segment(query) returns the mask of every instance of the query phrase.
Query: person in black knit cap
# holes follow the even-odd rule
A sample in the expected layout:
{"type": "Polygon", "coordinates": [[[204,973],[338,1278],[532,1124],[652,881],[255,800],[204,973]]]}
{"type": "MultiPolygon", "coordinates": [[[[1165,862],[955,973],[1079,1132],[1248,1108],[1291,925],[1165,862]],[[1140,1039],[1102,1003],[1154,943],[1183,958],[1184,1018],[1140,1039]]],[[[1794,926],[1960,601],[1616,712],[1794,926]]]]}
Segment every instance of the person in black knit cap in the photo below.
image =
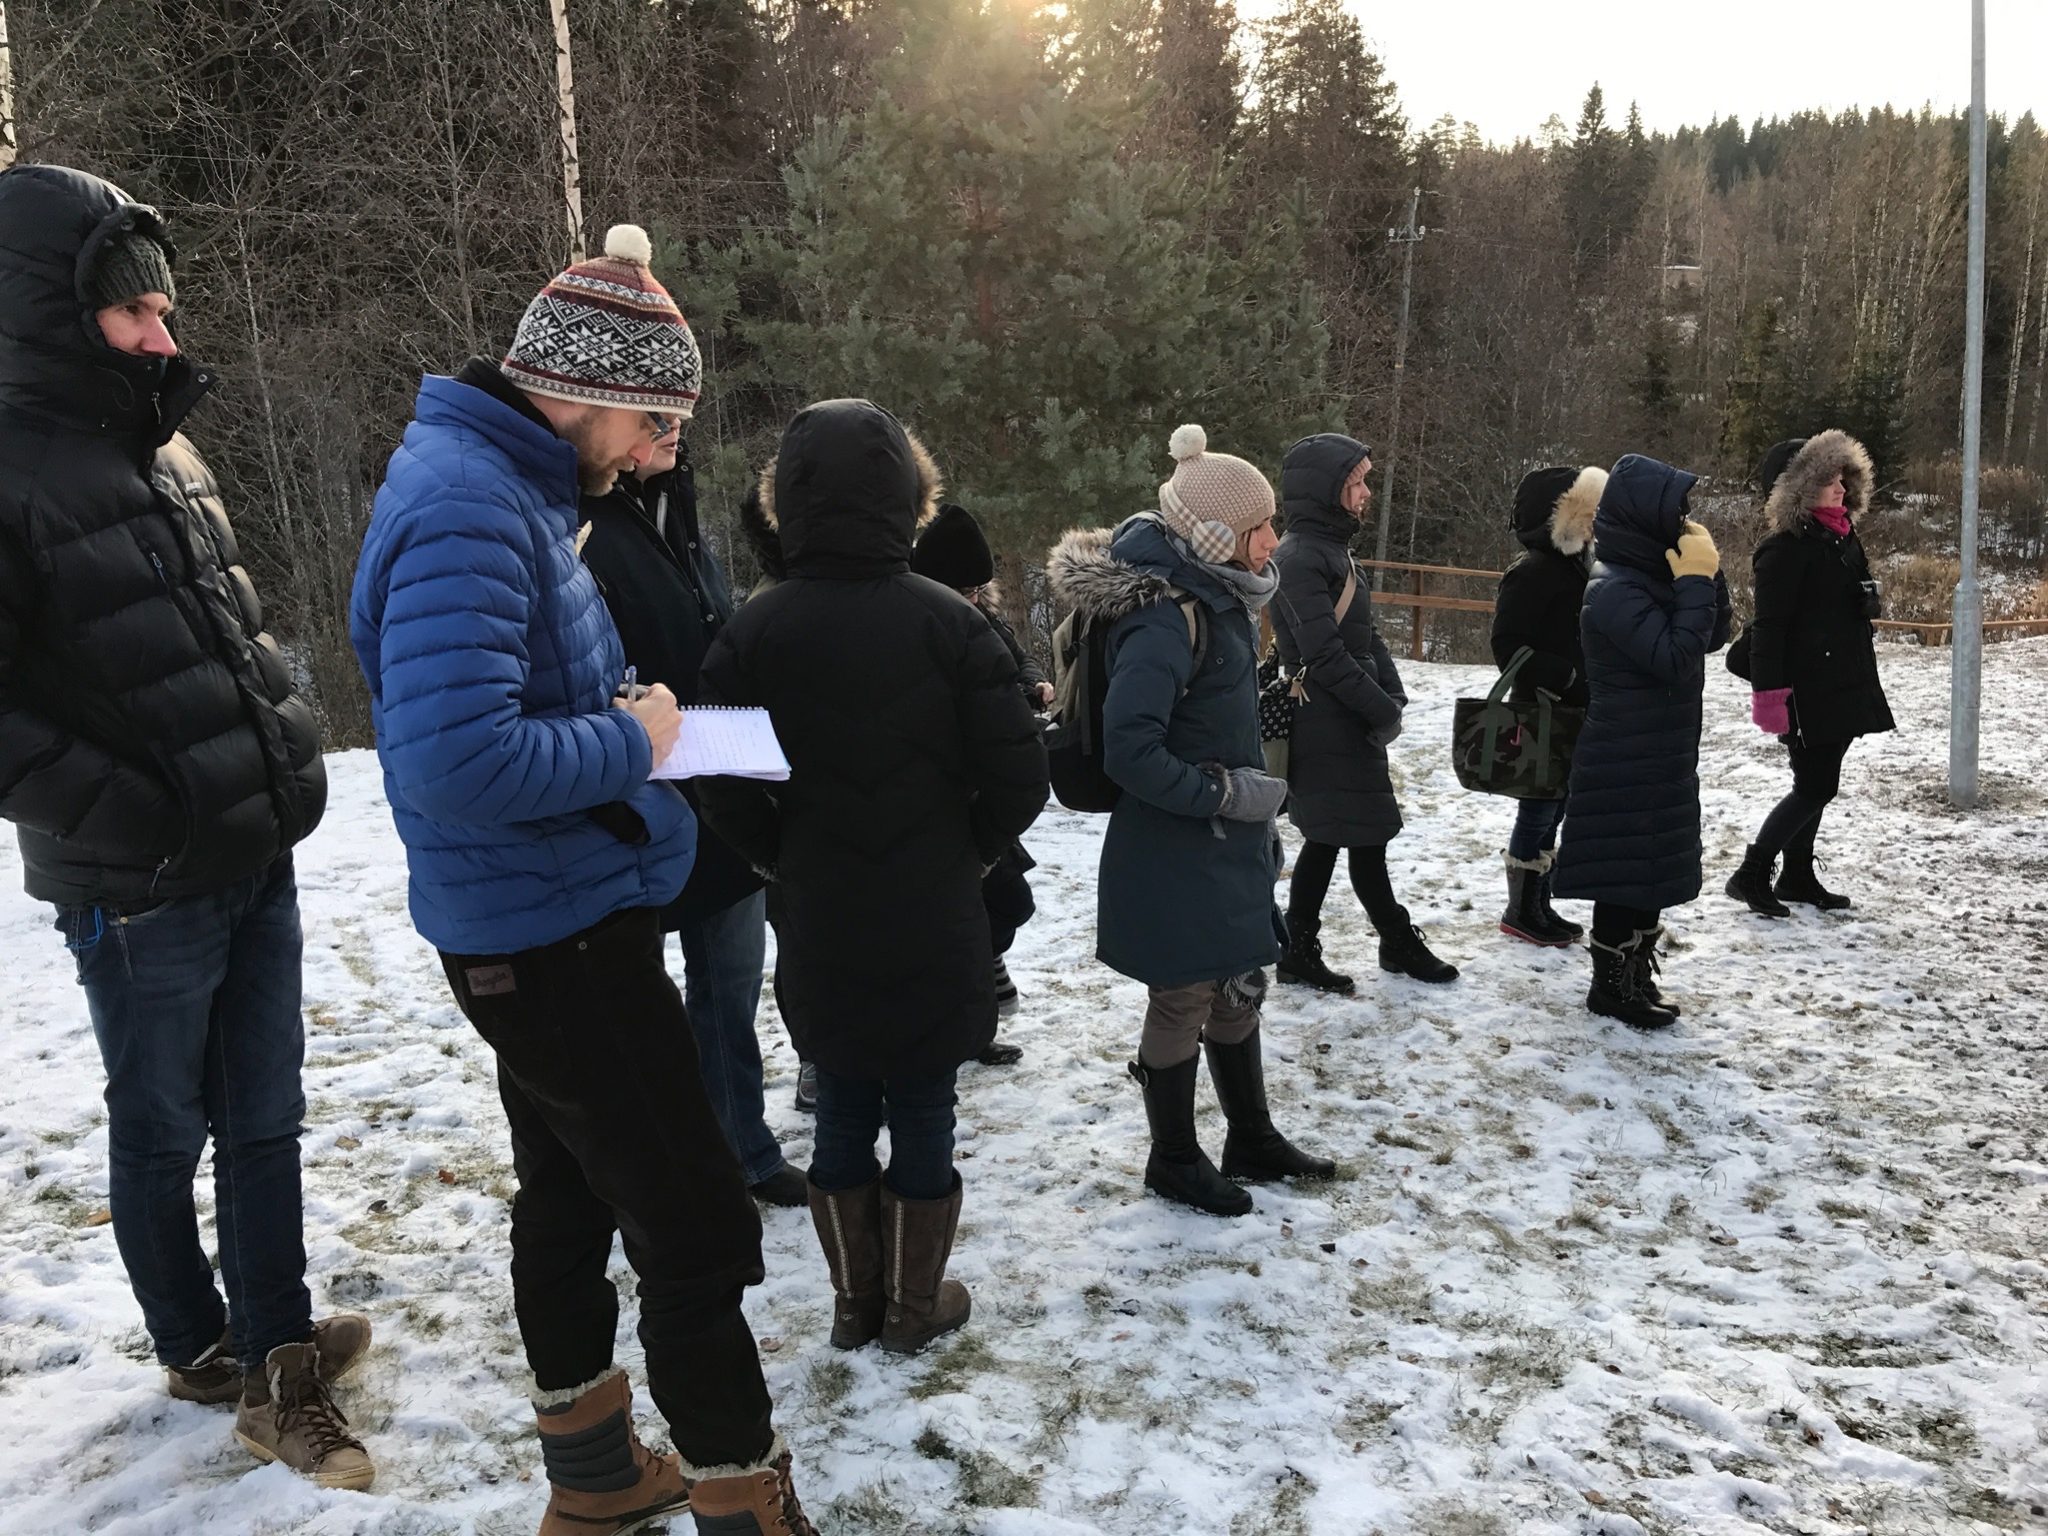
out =
{"type": "Polygon", "coordinates": [[[1771,810],[1726,887],[1727,894],[1765,916],[1788,917],[1790,901],[1834,911],[1850,907],[1851,899],[1827,890],[1818,877],[1814,845],[1823,813],[1839,792],[1841,766],[1855,738],[1890,731],[1895,725],[1879,679],[1872,622],[1881,615],[1881,600],[1854,524],[1867,508],[1875,476],[1865,447],[1841,430],[1779,443],[1767,452],[1757,473],[1771,530],[1753,555],[1755,616],[1747,634],[1753,722],[1785,743],[1793,772],[1793,789],[1771,810]],[[1773,869],[1782,855],[1784,867],[1773,882],[1773,869]]]}
{"type": "MultiPolygon", "coordinates": [[[[946,502],[921,532],[910,559],[912,571],[953,589],[974,606],[1009,650],[1018,667],[1018,687],[1034,711],[1041,711],[1051,704],[1054,690],[1042,669],[1003,616],[991,549],[977,520],[961,505],[946,502]]],[[[982,895],[990,923],[998,1011],[1007,1018],[1020,1008],[1020,995],[1004,959],[1022,925],[1035,916],[1035,900],[1027,876],[1036,864],[1020,840],[1014,840],[982,881],[982,895]]],[[[997,1038],[976,1057],[984,1065],[1010,1065],[1021,1059],[1021,1047],[997,1038]]]]}

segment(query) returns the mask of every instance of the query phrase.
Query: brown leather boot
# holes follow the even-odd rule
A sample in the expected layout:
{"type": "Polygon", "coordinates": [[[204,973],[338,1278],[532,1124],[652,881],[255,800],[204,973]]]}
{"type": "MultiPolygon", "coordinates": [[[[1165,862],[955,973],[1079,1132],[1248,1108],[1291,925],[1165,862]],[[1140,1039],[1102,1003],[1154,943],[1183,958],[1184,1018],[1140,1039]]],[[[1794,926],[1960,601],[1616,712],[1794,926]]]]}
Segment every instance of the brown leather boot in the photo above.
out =
{"type": "Polygon", "coordinates": [[[688,1487],[676,1458],[652,1454],[639,1441],[633,1429],[630,1382],[617,1368],[583,1388],[544,1394],[536,1402],[537,1421],[551,1494],[539,1536],[621,1536],[688,1507],[688,1487]]]}
{"type": "Polygon", "coordinates": [[[883,1185],[880,1193],[887,1302],[880,1342],[885,1350],[906,1354],[917,1353],[939,1337],[963,1326],[971,1315],[971,1297],[962,1283],[944,1277],[955,1236],[962,1199],[962,1185],[956,1172],[950,1196],[936,1200],[906,1200],[883,1185]]]}
{"type": "Polygon", "coordinates": [[[880,1178],[853,1190],[828,1194],[812,1182],[808,1183],[809,1206],[827,1262],[835,1297],[831,1345],[840,1350],[862,1349],[882,1334],[885,1305],[880,1178]]]}
{"type": "Polygon", "coordinates": [[[263,1371],[248,1373],[235,1424],[236,1439],[262,1460],[279,1462],[324,1488],[367,1490],[374,1478],[374,1465],[332,1401],[319,1370],[315,1345],[308,1342],[278,1346],[268,1353],[263,1371]]]}
{"type": "Polygon", "coordinates": [[[750,1467],[688,1468],[690,1508],[699,1536],[818,1536],[816,1528],[806,1517],[792,1484],[792,1457],[778,1434],[763,1462],[750,1467]]]}

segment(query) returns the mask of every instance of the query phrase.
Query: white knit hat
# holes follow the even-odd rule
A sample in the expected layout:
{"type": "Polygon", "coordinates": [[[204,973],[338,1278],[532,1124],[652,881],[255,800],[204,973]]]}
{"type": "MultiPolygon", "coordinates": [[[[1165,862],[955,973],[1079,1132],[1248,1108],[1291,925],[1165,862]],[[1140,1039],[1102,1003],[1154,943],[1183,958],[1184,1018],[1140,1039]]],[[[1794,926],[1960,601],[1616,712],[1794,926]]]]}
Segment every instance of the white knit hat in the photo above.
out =
{"type": "Polygon", "coordinates": [[[1226,564],[1235,557],[1238,537],[1274,517],[1277,503],[1270,482],[1254,465],[1238,457],[1206,452],[1206,433],[1200,425],[1186,424],[1174,430],[1168,449],[1178,464],[1171,478],[1160,486],[1160,510],[1169,528],[1187,541],[1198,558],[1212,564],[1226,564]]]}

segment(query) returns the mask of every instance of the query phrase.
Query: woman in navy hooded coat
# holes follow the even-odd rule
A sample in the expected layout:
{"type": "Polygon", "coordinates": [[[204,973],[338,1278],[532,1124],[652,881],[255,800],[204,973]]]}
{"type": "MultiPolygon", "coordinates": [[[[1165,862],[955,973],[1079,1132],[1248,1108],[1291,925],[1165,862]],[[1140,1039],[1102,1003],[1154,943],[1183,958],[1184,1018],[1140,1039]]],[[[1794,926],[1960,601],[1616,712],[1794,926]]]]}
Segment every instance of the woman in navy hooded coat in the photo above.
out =
{"type": "Polygon", "coordinates": [[[1589,693],[1587,718],[1574,757],[1556,884],[1558,897],[1595,901],[1592,941],[1594,976],[1587,1007],[1645,1029],[1671,1024],[1679,1011],[1664,1003],[1653,978],[1661,911],[1696,899],[1702,884],[1698,754],[1702,731],[1705,656],[1726,643],[1732,612],[1713,537],[1686,514],[1696,476],[1642,455],[1626,455],[1612,467],[1593,525],[1596,557],[1580,620],[1589,693]]]}

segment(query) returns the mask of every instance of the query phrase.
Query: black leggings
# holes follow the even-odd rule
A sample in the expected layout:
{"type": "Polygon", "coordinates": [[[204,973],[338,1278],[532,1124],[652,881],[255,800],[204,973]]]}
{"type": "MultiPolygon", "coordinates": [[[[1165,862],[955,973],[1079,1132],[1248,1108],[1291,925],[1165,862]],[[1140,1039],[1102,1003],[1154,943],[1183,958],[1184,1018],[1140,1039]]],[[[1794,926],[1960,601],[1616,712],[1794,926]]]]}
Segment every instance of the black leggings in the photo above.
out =
{"type": "Polygon", "coordinates": [[[1592,935],[1595,940],[1612,948],[1620,947],[1630,941],[1635,933],[1650,931],[1658,925],[1660,909],[1639,909],[1605,901],[1596,901],[1594,905],[1592,935]]]}
{"type": "Polygon", "coordinates": [[[1810,865],[1817,831],[1823,811],[1839,792],[1841,770],[1848,746],[1847,742],[1806,745],[1793,738],[1786,739],[1793,773],[1793,788],[1767,815],[1754,844],[1757,851],[1774,859],[1783,853],[1789,864],[1810,865]]]}
{"type": "MultiPolygon", "coordinates": [[[[1351,883],[1375,930],[1383,936],[1405,933],[1409,915],[1394,895],[1387,866],[1385,845],[1350,847],[1348,860],[1351,883]]],[[[1306,840],[1297,858],[1289,886],[1288,921],[1291,930],[1303,921],[1316,925],[1335,872],[1338,847],[1306,840]]]]}

